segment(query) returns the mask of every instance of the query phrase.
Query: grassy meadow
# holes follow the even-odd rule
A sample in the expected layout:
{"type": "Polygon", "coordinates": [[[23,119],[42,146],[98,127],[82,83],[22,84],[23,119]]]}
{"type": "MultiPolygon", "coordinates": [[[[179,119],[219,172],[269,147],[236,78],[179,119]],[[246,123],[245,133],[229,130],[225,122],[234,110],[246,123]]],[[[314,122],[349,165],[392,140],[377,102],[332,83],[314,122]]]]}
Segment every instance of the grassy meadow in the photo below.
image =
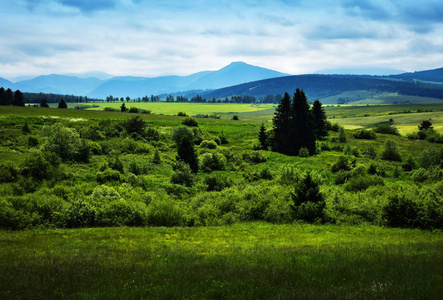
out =
{"type": "MultiPolygon", "coordinates": [[[[356,299],[438,299],[442,293],[443,269],[443,107],[439,104],[370,105],[325,105],[325,111],[332,126],[326,139],[317,142],[317,154],[307,157],[285,155],[258,148],[258,133],[262,121],[269,133],[276,105],[163,103],[130,103],[125,106],[146,109],[152,113],[124,113],[103,110],[110,102],[93,109],[68,109],[0,106],[0,298],[9,299],[356,299]],[[294,196],[307,177],[311,176],[324,200],[321,217],[308,224],[294,212],[294,196]],[[174,137],[178,133],[192,134],[200,170],[193,175],[176,164],[177,148],[174,137]],[[185,112],[188,116],[217,114],[220,118],[194,118],[198,126],[186,127],[177,112],[185,112]],[[434,130],[418,133],[418,125],[425,120],[431,120],[434,130]],[[140,131],[130,131],[133,119],[143,126],[140,131]],[[377,131],[382,124],[386,131],[377,131]]],[[[304,213],[313,214],[309,206],[304,213]]],[[[110,103],[118,108],[122,103],[110,103]]]]}

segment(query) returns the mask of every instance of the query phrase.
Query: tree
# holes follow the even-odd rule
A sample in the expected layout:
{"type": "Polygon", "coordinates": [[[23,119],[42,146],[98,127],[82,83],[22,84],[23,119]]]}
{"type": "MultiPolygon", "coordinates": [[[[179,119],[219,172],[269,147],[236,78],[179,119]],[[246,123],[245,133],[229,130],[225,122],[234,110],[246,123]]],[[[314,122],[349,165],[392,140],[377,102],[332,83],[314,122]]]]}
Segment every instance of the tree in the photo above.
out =
{"type": "Polygon", "coordinates": [[[319,100],[315,100],[312,106],[312,117],[314,129],[314,134],[316,138],[317,139],[321,139],[326,136],[327,136],[328,132],[327,131],[327,117],[321,102],[319,100]]]}
{"type": "Polygon", "coordinates": [[[268,144],[268,139],[265,126],[264,127],[264,123],[262,123],[260,127],[260,129],[258,137],[260,144],[260,148],[263,150],[267,150],[268,144]]]}
{"type": "Polygon", "coordinates": [[[420,131],[425,130],[433,130],[433,127],[431,122],[427,120],[423,120],[425,121],[422,121],[418,127],[418,128],[420,131]]]}
{"type": "Polygon", "coordinates": [[[290,151],[291,155],[297,155],[302,147],[307,148],[311,155],[315,153],[315,137],[313,128],[312,117],[312,113],[311,113],[307,98],[303,90],[297,88],[294,94],[291,112],[292,112],[291,125],[291,139],[292,143],[290,151]]]}
{"type": "Polygon", "coordinates": [[[135,117],[130,119],[125,122],[123,126],[124,126],[128,134],[135,133],[137,133],[141,135],[144,133],[146,125],[145,121],[139,116],[137,116],[135,117]]]}
{"type": "Polygon", "coordinates": [[[5,89],[2,86],[0,89],[0,105],[5,106],[9,105],[8,100],[7,102],[7,97],[5,89]]]}
{"type": "Polygon", "coordinates": [[[390,139],[387,139],[385,143],[385,148],[383,152],[382,153],[382,159],[384,160],[397,161],[401,162],[402,160],[400,153],[398,151],[398,146],[396,142],[390,139]]]}
{"type": "Polygon", "coordinates": [[[58,108],[66,109],[67,107],[67,105],[63,98],[62,97],[58,105],[58,108]]]}
{"type": "Polygon", "coordinates": [[[5,91],[6,97],[5,96],[6,101],[6,105],[12,105],[14,100],[14,95],[13,91],[9,88],[5,91]]]}
{"type": "Polygon", "coordinates": [[[120,105],[121,111],[122,112],[126,112],[127,110],[125,103],[122,103],[121,107],[120,105]]]}
{"type": "Polygon", "coordinates": [[[130,97],[128,95],[126,98],[126,102],[129,102],[130,101],[130,97]]]}
{"type": "Polygon", "coordinates": [[[272,145],[272,149],[273,151],[285,154],[290,154],[289,149],[289,142],[290,136],[289,132],[291,116],[291,102],[289,94],[286,92],[280,103],[277,107],[273,118],[272,145]]]}
{"type": "Polygon", "coordinates": [[[185,135],[178,139],[177,148],[177,158],[176,156],[177,162],[181,160],[189,165],[193,173],[197,173],[198,171],[198,162],[197,155],[194,149],[194,144],[193,140],[190,136],[186,135],[185,135]]]}
{"type": "Polygon", "coordinates": [[[13,105],[16,106],[25,106],[23,95],[23,94],[20,90],[16,90],[14,94],[13,105]]]}
{"type": "Polygon", "coordinates": [[[314,222],[323,220],[323,210],[325,206],[325,201],[323,196],[319,189],[319,185],[312,177],[309,172],[297,185],[291,195],[293,202],[292,207],[294,214],[294,218],[302,220],[309,222],[314,222]]]}
{"type": "Polygon", "coordinates": [[[40,107],[46,107],[46,108],[50,106],[47,104],[47,99],[45,98],[43,98],[40,103],[40,107]]]}

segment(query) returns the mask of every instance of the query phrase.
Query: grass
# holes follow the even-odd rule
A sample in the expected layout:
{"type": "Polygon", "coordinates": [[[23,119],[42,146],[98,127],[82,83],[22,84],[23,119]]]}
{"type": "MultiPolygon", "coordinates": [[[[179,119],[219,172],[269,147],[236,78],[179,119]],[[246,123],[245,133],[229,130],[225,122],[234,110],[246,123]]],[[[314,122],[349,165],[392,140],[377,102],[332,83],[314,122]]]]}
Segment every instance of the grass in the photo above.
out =
{"type": "Polygon", "coordinates": [[[225,298],[264,299],[437,299],[443,292],[442,280],[443,256],[443,235],[439,232],[371,227],[352,227],[304,225],[273,225],[262,223],[243,223],[230,226],[195,228],[117,228],[62,230],[38,230],[18,232],[0,232],[0,297],[7,299],[148,299],[220,299],[225,298]]]}

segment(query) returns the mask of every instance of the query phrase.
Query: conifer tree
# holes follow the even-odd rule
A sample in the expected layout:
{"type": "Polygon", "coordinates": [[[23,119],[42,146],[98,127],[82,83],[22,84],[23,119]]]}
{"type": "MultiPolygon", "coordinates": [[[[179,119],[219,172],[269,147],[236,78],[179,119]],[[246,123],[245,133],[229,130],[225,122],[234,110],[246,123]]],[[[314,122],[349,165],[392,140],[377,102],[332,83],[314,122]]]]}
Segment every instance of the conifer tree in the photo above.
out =
{"type": "Polygon", "coordinates": [[[293,99],[291,110],[290,129],[290,149],[289,151],[290,155],[297,155],[302,147],[307,148],[311,155],[315,153],[315,137],[313,127],[312,116],[306,95],[305,95],[304,91],[297,88],[294,94],[293,99]]]}
{"type": "Polygon", "coordinates": [[[41,100],[40,107],[46,107],[46,108],[50,106],[47,104],[47,102],[46,98],[44,98],[41,100]]]}
{"type": "Polygon", "coordinates": [[[276,109],[273,120],[273,125],[272,148],[273,151],[285,154],[290,154],[290,145],[289,147],[290,135],[289,131],[291,124],[291,100],[289,94],[286,92],[276,109]]]}
{"type": "Polygon", "coordinates": [[[190,167],[193,173],[197,173],[198,171],[198,162],[197,155],[194,149],[194,145],[193,140],[190,136],[186,135],[183,135],[177,142],[177,155],[176,159],[184,161],[185,163],[189,164],[190,167]]]}
{"type": "Polygon", "coordinates": [[[62,98],[59,103],[58,106],[58,108],[63,108],[63,109],[67,108],[67,105],[63,98],[62,98]]]}
{"type": "Polygon", "coordinates": [[[328,132],[327,131],[327,117],[321,102],[319,100],[315,100],[312,106],[312,116],[314,131],[315,138],[319,140],[326,136],[327,136],[328,132]]]}
{"type": "Polygon", "coordinates": [[[258,137],[260,144],[260,148],[263,150],[267,150],[268,146],[268,139],[265,126],[264,127],[264,123],[262,123],[260,127],[260,129],[258,137]]]}
{"type": "Polygon", "coordinates": [[[5,89],[2,86],[0,89],[0,105],[4,106],[9,105],[7,101],[7,97],[5,89]]]}
{"type": "Polygon", "coordinates": [[[20,90],[16,90],[14,94],[13,103],[11,103],[15,106],[25,106],[23,95],[23,94],[20,90]]]}

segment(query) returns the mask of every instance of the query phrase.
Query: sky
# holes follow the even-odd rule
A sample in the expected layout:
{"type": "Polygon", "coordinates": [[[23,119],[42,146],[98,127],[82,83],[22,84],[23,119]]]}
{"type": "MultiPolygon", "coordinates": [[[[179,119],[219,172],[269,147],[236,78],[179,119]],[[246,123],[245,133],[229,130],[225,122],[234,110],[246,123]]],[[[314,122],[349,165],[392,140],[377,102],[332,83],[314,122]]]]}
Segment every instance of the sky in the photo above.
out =
{"type": "Polygon", "coordinates": [[[217,70],[236,60],[290,74],[306,74],[326,69],[366,67],[389,68],[411,71],[433,69],[443,67],[443,0],[270,0],[95,0],[0,0],[0,77],[11,79],[18,76],[104,72],[117,76],[137,76],[186,75],[205,70],[217,70]]]}

